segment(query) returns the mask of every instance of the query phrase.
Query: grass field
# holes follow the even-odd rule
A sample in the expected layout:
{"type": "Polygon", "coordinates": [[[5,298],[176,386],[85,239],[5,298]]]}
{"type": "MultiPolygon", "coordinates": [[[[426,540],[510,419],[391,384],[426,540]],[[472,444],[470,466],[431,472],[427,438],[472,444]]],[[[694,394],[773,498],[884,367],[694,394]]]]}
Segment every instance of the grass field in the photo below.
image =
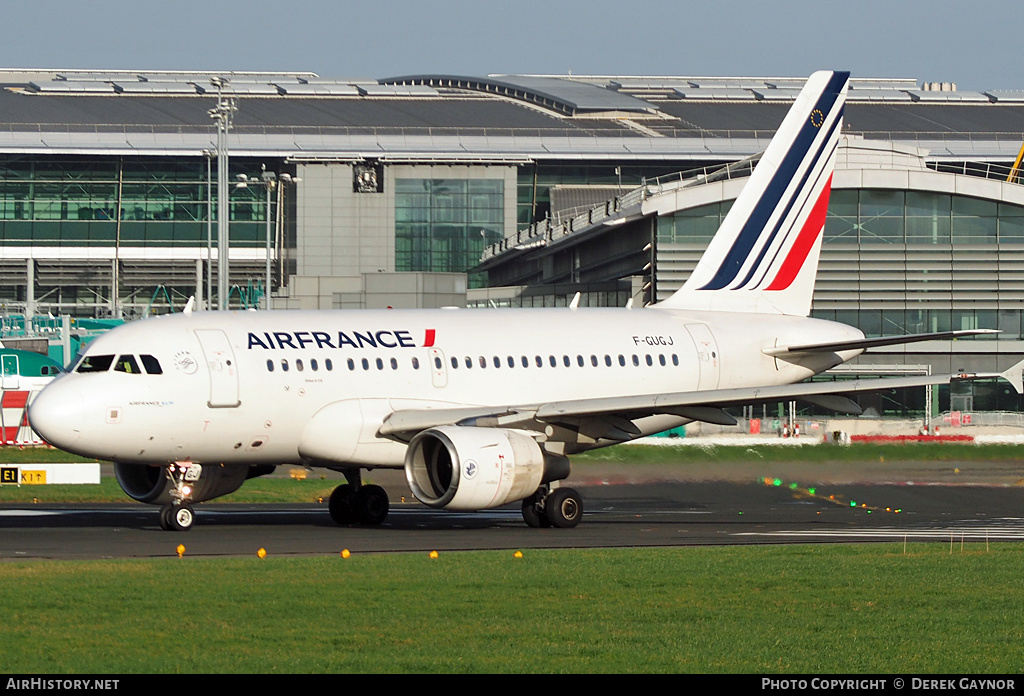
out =
{"type": "MultiPolygon", "coordinates": [[[[651,673],[880,674],[1017,673],[1024,669],[1024,544],[899,544],[584,550],[528,550],[518,559],[508,552],[361,555],[349,557],[183,558],[140,560],[1,562],[0,567],[0,650],[11,672],[57,674],[417,672],[421,673],[651,673]]],[[[914,445],[890,446],[718,448],[621,447],[574,458],[574,472],[612,461],[625,470],[653,463],[689,467],[757,461],[801,462],[856,467],[881,461],[1017,462],[1016,446],[914,445]]],[[[314,500],[338,483],[314,475],[302,482],[284,478],[255,479],[224,500],[282,502],[314,500]]],[[[0,501],[128,500],[109,476],[98,486],[0,487],[0,501]]]]}
{"type": "Polygon", "coordinates": [[[904,553],[902,545],[734,547],[715,548],[528,551],[520,559],[507,552],[447,553],[433,559],[422,553],[316,558],[180,559],[0,564],[1,651],[8,665],[23,673],[207,673],[412,672],[416,673],[683,672],[802,674],[859,673],[1017,673],[1024,667],[1024,544],[970,545],[951,554],[947,544],[917,544],[904,553]]]}

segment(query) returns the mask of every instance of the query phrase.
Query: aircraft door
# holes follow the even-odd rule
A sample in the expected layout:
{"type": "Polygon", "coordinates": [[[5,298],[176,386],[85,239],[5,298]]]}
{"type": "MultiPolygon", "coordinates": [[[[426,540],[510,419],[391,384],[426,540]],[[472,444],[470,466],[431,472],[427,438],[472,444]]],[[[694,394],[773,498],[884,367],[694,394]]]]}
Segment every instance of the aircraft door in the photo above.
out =
{"type": "Polygon", "coordinates": [[[223,330],[213,329],[195,329],[195,333],[199,341],[205,357],[210,379],[210,394],[208,406],[212,408],[232,408],[240,405],[237,366],[229,340],[223,330]]]}
{"type": "Polygon", "coordinates": [[[444,353],[438,349],[431,347],[428,351],[428,359],[432,373],[432,381],[434,386],[438,388],[444,388],[447,384],[447,373],[444,353]]]}
{"type": "Polygon", "coordinates": [[[0,356],[0,362],[2,362],[2,389],[18,389],[20,384],[19,375],[18,355],[8,355],[0,356]]]}
{"type": "Polygon", "coordinates": [[[709,328],[704,324],[688,324],[685,326],[696,346],[699,368],[699,375],[698,390],[716,389],[719,383],[720,369],[720,357],[716,341],[709,328]]]}

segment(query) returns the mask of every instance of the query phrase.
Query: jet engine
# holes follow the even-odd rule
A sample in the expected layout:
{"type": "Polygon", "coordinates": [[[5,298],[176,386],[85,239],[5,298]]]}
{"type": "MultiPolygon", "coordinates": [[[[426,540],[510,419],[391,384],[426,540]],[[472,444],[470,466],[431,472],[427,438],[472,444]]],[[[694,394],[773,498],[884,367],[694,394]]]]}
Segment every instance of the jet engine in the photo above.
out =
{"type": "MultiPolygon", "coordinates": [[[[172,504],[170,491],[173,485],[165,472],[165,467],[124,463],[114,463],[114,470],[119,485],[127,495],[140,502],[164,505],[172,504]]],[[[275,467],[223,466],[212,465],[203,467],[198,479],[188,482],[192,490],[190,500],[195,503],[208,500],[234,492],[248,479],[270,473],[275,467]]]]}
{"type": "Polygon", "coordinates": [[[546,456],[534,439],[528,435],[518,431],[480,427],[440,426],[418,433],[410,442],[405,459],[406,477],[415,498],[432,507],[468,511],[492,508],[529,497],[545,482],[568,477],[568,460],[563,457],[546,456]]]}

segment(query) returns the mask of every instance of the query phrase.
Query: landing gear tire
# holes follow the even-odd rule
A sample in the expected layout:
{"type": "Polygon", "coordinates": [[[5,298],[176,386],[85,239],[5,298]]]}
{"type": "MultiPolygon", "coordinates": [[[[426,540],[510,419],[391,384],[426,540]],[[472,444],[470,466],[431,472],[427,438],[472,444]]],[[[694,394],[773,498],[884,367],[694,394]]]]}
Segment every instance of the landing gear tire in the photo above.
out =
{"type": "Polygon", "coordinates": [[[577,526],[583,515],[582,499],[577,491],[571,488],[557,488],[549,493],[544,503],[545,511],[545,517],[552,526],[560,528],[571,528],[577,526]]]}
{"type": "Polygon", "coordinates": [[[355,488],[349,484],[344,484],[336,487],[330,495],[328,507],[331,518],[339,525],[348,525],[354,523],[356,519],[353,508],[353,501],[355,494],[355,488]]]}
{"type": "Polygon", "coordinates": [[[195,519],[194,511],[190,505],[182,505],[180,506],[166,506],[161,509],[160,516],[161,527],[166,530],[173,531],[188,531],[193,526],[195,519]]]}
{"type": "Polygon", "coordinates": [[[160,528],[165,531],[171,531],[170,514],[173,509],[171,506],[164,506],[160,508],[159,515],[160,528]]]}
{"type": "Polygon", "coordinates": [[[546,528],[551,526],[551,523],[546,516],[541,508],[544,497],[542,491],[538,491],[528,498],[524,499],[522,503],[522,513],[524,520],[529,527],[536,528],[546,528]]]}
{"type": "Polygon", "coordinates": [[[375,485],[363,485],[355,493],[352,508],[360,523],[366,525],[380,525],[386,518],[389,511],[389,500],[386,492],[382,487],[375,485]]]}
{"type": "Polygon", "coordinates": [[[329,499],[329,512],[333,520],[340,525],[348,525],[356,523],[366,525],[380,525],[386,518],[389,511],[389,500],[386,492],[382,487],[375,485],[365,485],[356,487],[351,484],[344,484],[335,488],[329,499]]]}

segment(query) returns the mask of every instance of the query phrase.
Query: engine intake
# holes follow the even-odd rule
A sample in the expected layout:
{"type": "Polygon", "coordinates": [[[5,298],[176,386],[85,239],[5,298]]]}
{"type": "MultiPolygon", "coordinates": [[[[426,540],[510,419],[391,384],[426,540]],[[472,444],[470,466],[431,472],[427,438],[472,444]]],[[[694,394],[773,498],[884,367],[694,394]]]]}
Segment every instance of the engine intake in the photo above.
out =
{"type": "MultiPolygon", "coordinates": [[[[475,427],[441,426],[418,433],[409,444],[405,459],[406,478],[413,493],[418,500],[432,507],[468,511],[492,508],[531,496],[545,479],[545,455],[533,438],[518,431],[475,427]]],[[[557,461],[560,474],[563,460],[557,461]]]]}

